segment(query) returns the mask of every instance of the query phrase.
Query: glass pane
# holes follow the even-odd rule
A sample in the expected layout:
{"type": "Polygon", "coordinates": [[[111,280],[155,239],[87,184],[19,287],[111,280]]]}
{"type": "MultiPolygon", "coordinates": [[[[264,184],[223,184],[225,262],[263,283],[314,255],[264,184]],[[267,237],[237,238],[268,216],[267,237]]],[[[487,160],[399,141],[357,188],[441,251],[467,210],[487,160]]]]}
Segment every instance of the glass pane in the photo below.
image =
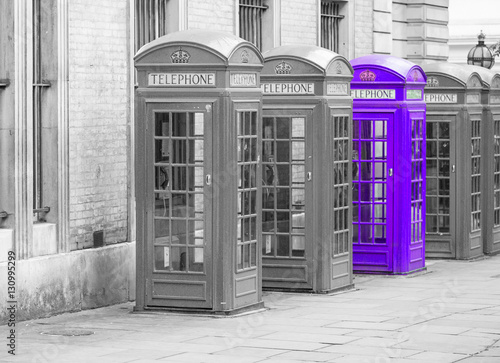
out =
{"type": "Polygon", "coordinates": [[[440,160],[439,163],[439,175],[442,176],[449,176],[450,174],[450,166],[449,161],[444,160],[440,160]]]}
{"type": "Polygon", "coordinates": [[[374,137],[378,139],[384,139],[386,138],[385,121],[377,120],[379,121],[374,121],[374,127],[375,125],[374,133],[374,137]]]}
{"type": "Polygon", "coordinates": [[[450,154],[450,143],[447,141],[440,141],[439,144],[439,157],[444,158],[449,158],[450,154]]]}
{"type": "MultiPolygon", "coordinates": [[[[278,141],[277,143],[276,141],[277,155],[277,162],[289,162],[290,160],[290,153],[289,149],[290,145],[288,141],[278,141]]],[[[296,150],[292,149],[293,154],[295,155],[296,150]]]]}
{"type": "Polygon", "coordinates": [[[290,194],[290,189],[286,188],[280,188],[275,190],[277,190],[277,208],[280,209],[290,209],[290,199],[289,201],[290,194]]]}
{"type": "Polygon", "coordinates": [[[288,235],[278,235],[277,256],[289,256],[290,254],[290,236],[288,235]]]}
{"type": "MultiPolygon", "coordinates": [[[[297,161],[301,161],[305,160],[305,143],[303,142],[294,141],[293,143],[292,141],[292,160],[297,161]]],[[[287,150],[288,152],[288,147],[287,150]]]]}
{"type": "Polygon", "coordinates": [[[437,123],[433,122],[427,122],[426,127],[427,139],[437,139],[437,123]]]}
{"type": "Polygon", "coordinates": [[[305,181],[305,169],[304,165],[292,165],[292,183],[295,184],[300,183],[304,183],[305,181]]]}
{"type": "Polygon", "coordinates": [[[154,249],[154,260],[155,270],[170,270],[171,263],[170,260],[170,246],[155,246],[154,249]]]}
{"type": "Polygon", "coordinates": [[[292,236],[292,256],[297,257],[303,257],[305,254],[305,240],[304,236],[292,236]]]}
{"type": "Polygon", "coordinates": [[[368,225],[359,225],[359,231],[360,235],[359,236],[359,241],[362,243],[372,243],[372,225],[370,224],[368,225]]]}
{"type": "Polygon", "coordinates": [[[168,163],[169,161],[170,150],[169,147],[169,139],[162,139],[160,140],[155,140],[155,162],[158,163],[168,163]]]}
{"type": "Polygon", "coordinates": [[[203,272],[204,252],[204,248],[202,247],[197,247],[193,248],[189,248],[189,271],[196,272],[203,272]]]}
{"type": "Polygon", "coordinates": [[[427,156],[428,158],[432,158],[437,157],[437,142],[435,141],[427,141],[427,152],[426,150],[427,156]]]}
{"type": "MultiPolygon", "coordinates": [[[[437,195],[438,193],[437,184],[438,186],[438,179],[434,178],[427,178],[427,195],[437,195]]],[[[440,179],[440,183],[442,179],[440,179]]],[[[440,184],[441,186],[441,183],[440,184]]]]}
{"type": "Polygon", "coordinates": [[[280,232],[285,233],[289,233],[290,231],[290,226],[289,228],[290,223],[289,218],[289,212],[278,212],[276,213],[277,217],[277,231],[280,232]]]}
{"type": "Polygon", "coordinates": [[[273,139],[274,137],[274,119],[270,117],[263,117],[263,139],[273,139]]]}
{"type": "Polygon", "coordinates": [[[296,118],[292,118],[292,138],[304,138],[305,136],[305,118],[299,117],[294,117],[296,118]]]}
{"type": "Polygon", "coordinates": [[[445,122],[440,122],[439,125],[439,138],[442,139],[449,139],[449,123],[445,122]]]}
{"type": "Polygon", "coordinates": [[[427,160],[426,170],[427,176],[437,176],[437,160],[427,160]]]}
{"type": "Polygon", "coordinates": [[[187,114],[185,113],[172,113],[172,117],[173,121],[172,126],[172,136],[187,136],[187,114]]]}
{"type": "Polygon", "coordinates": [[[305,193],[304,189],[292,189],[292,209],[296,209],[295,210],[299,209],[304,209],[305,205],[305,193]]]}
{"type": "Polygon", "coordinates": [[[438,231],[437,220],[437,216],[427,215],[426,218],[426,231],[429,232],[436,232],[438,231]]]}
{"type": "Polygon", "coordinates": [[[289,186],[290,184],[290,165],[279,165],[277,166],[278,174],[278,185],[283,186],[289,186]]]}
{"type": "Polygon", "coordinates": [[[290,120],[289,118],[277,117],[276,120],[276,126],[277,130],[276,137],[278,139],[289,139],[290,137],[290,120]]]}
{"type": "Polygon", "coordinates": [[[270,256],[274,255],[275,236],[274,235],[266,234],[263,237],[263,255],[270,255],[270,256]]]}

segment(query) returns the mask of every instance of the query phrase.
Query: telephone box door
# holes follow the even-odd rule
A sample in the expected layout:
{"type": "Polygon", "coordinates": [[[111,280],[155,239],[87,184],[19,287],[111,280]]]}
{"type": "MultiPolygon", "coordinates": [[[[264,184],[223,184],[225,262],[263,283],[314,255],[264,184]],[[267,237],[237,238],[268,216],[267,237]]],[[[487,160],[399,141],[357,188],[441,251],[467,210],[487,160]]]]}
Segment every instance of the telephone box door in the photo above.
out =
{"type": "Polygon", "coordinates": [[[211,225],[212,215],[211,196],[212,103],[158,103],[148,105],[148,123],[145,143],[147,147],[146,161],[147,204],[147,266],[146,302],[148,306],[204,308],[211,308],[213,304],[212,293],[213,286],[211,225]]]}
{"type": "Polygon", "coordinates": [[[456,165],[455,146],[456,114],[443,115],[443,113],[436,114],[432,112],[427,112],[426,130],[427,132],[426,149],[426,255],[431,257],[457,258],[456,233],[456,190],[455,171],[456,165]]]}
{"type": "Polygon", "coordinates": [[[263,185],[262,191],[263,275],[263,286],[269,288],[312,289],[313,269],[313,237],[309,234],[313,232],[309,226],[311,220],[312,184],[312,143],[310,139],[312,135],[311,128],[312,112],[307,110],[300,111],[274,110],[264,110],[262,144],[262,165],[263,185]]]}
{"type": "Polygon", "coordinates": [[[361,272],[365,271],[376,272],[393,272],[393,204],[397,198],[393,194],[393,129],[394,113],[380,113],[372,114],[354,112],[353,117],[353,246],[353,270],[361,272]]]}

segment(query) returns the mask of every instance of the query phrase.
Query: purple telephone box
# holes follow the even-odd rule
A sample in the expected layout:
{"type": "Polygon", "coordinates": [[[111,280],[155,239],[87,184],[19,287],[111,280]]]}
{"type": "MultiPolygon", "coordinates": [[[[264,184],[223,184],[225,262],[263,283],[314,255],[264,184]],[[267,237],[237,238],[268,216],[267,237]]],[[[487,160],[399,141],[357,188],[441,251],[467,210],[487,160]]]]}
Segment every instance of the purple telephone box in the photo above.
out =
{"type": "Polygon", "coordinates": [[[355,75],[350,85],[353,99],[353,271],[363,273],[408,274],[425,268],[425,127],[426,105],[423,99],[423,90],[426,83],[426,77],[420,66],[398,57],[383,55],[370,55],[351,60],[355,75]]]}

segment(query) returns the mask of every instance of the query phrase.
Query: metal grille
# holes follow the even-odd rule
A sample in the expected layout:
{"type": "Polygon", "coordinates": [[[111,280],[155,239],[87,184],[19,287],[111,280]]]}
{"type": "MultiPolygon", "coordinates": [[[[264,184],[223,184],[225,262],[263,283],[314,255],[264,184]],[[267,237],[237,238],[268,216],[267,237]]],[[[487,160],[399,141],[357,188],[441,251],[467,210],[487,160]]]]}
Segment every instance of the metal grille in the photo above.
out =
{"type": "Polygon", "coordinates": [[[387,159],[388,155],[387,136],[388,124],[387,120],[353,120],[353,229],[353,244],[385,244],[387,240],[387,159]]]}
{"type": "Polygon", "coordinates": [[[450,234],[450,122],[446,120],[438,121],[431,121],[428,119],[426,125],[426,149],[426,233],[441,234],[450,234]]]}
{"type": "Polygon", "coordinates": [[[42,208],[42,154],[42,109],[43,89],[50,86],[50,83],[46,82],[42,79],[42,47],[47,45],[43,44],[42,37],[42,15],[41,0],[33,0],[33,7],[32,29],[33,33],[33,123],[33,137],[32,141],[33,149],[33,211],[36,220],[40,218],[40,212],[47,212],[51,209],[47,207],[42,208]]]}
{"type": "Polygon", "coordinates": [[[268,8],[265,4],[265,0],[239,0],[239,31],[240,37],[252,43],[260,50],[262,50],[262,16],[264,11],[268,8]]]}
{"type": "Polygon", "coordinates": [[[424,121],[420,119],[412,120],[412,159],[411,163],[412,169],[411,196],[411,243],[419,243],[423,242],[424,234],[422,229],[423,219],[423,212],[425,209],[423,205],[423,188],[424,174],[423,165],[424,161],[423,157],[424,137],[424,121]]]}
{"type": "Polygon", "coordinates": [[[339,14],[341,4],[340,3],[329,1],[321,1],[321,46],[325,48],[333,51],[338,53],[339,49],[339,30],[340,20],[345,17],[339,14]]]}
{"type": "Polygon", "coordinates": [[[154,189],[154,249],[155,271],[178,271],[198,273],[204,272],[204,161],[204,114],[191,112],[165,112],[156,114],[155,121],[155,132],[154,136],[155,150],[154,168],[155,172],[154,189]]]}
{"type": "Polygon", "coordinates": [[[262,227],[263,231],[263,257],[305,257],[305,176],[305,117],[263,117],[263,189],[262,193],[263,205],[262,227]]]}
{"type": "Polygon", "coordinates": [[[237,230],[237,269],[240,270],[248,268],[252,268],[256,266],[257,246],[257,182],[256,178],[257,174],[258,159],[257,154],[257,111],[239,111],[237,115],[238,157],[238,207],[237,230]]]}
{"type": "Polygon", "coordinates": [[[334,181],[333,200],[334,209],[333,213],[334,219],[334,241],[333,252],[335,256],[349,252],[349,234],[348,215],[349,211],[348,194],[350,191],[348,173],[349,160],[348,156],[349,138],[348,126],[349,116],[332,116],[334,129],[333,152],[333,163],[334,181]]]}
{"type": "Polygon", "coordinates": [[[471,123],[471,232],[481,230],[481,225],[480,221],[481,217],[481,170],[480,166],[481,158],[481,143],[480,124],[480,120],[472,120],[471,123]]]}
{"type": "Polygon", "coordinates": [[[166,9],[168,0],[135,0],[135,50],[137,50],[144,45],[166,34],[166,9]]]}
{"type": "Polygon", "coordinates": [[[493,188],[494,196],[494,227],[500,226],[500,120],[495,120],[494,123],[494,184],[493,188]]]}

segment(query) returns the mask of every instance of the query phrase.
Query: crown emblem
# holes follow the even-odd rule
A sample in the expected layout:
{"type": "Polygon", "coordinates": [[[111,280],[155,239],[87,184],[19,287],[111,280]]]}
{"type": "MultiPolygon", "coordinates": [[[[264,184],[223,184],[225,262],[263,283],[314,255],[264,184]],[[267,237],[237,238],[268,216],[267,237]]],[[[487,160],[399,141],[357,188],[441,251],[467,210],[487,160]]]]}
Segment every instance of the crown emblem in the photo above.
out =
{"type": "Polygon", "coordinates": [[[190,56],[189,53],[181,49],[179,49],[179,50],[172,53],[171,56],[172,63],[188,63],[189,61],[190,56]]]}
{"type": "Polygon", "coordinates": [[[337,74],[341,74],[342,72],[342,66],[340,62],[336,62],[336,67],[335,65],[336,72],[337,74]]]}
{"type": "Polygon", "coordinates": [[[427,86],[430,87],[438,87],[439,85],[439,81],[434,77],[429,77],[427,80],[427,86]]]}
{"type": "Polygon", "coordinates": [[[248,63],[249,61],[249,54],[247,50],[243,50],[241,53],[241,57],[242,63],[248,63]]]}
{"type": "Polygon", "coordinates": [[[416,83],[418,81],[419,77],[419,72],[415,70],[413,73],[413,79],[416,83]]]}
{"type": "Polygon", "coordinates": [[[290,74],[292,67],[290,64],[283,61],[282,62],[278,64],[275,68],[276,75],[277,74],[290,74]]]}
{"type": "Polygon", "coordinates": [[[364,70],[360,75],[360,80],[363,81],[368,81],[372,82],[375,81],[376,77],[375,73],[369,70],[364,70]]]}

